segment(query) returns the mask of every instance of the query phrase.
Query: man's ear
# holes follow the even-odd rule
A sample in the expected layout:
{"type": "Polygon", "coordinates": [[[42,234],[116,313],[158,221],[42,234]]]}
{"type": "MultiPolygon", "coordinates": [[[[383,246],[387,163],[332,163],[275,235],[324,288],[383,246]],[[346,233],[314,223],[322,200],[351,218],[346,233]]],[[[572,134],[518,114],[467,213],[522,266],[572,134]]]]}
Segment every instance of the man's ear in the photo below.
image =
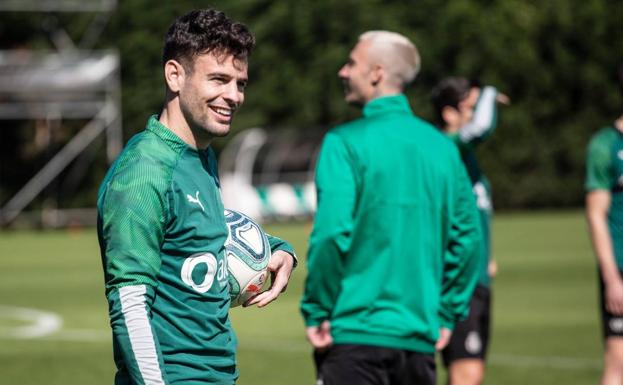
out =
{"type": "Polygon", "coordinates": [[[374,66],[371,73],[371,79],[372,85],[376,86],[377,85],[382,82],[385,76],[385,72],[384,68],[380,65],[374,65],[374,66]]]}
{"type": "Polygon", "coordinates": [[[179,92],[183,85],[185,80],[186,75],[185,71],[183,67],[178,61],[171,59],[166,62],[164,66],[164,72],[165,80],[170,91],[174,93],[179,92]]]}

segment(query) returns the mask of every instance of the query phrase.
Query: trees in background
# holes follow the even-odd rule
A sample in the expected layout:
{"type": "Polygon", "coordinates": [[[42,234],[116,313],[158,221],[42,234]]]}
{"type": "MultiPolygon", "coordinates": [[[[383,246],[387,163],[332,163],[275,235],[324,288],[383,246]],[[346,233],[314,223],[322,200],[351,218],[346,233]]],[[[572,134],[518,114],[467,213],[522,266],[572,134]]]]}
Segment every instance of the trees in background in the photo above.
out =
{"type": "MultiPolygon", "coordinates": [[[[618,63],[623,60],[623,33],[618,15],[623,14],[623,3],[601,0],[551,0],[546,2],[522,0],[365,0],[222,0],[209,3],[248,25],[256,35],[258,44],[250,62],[250,84],[245,105],[235,120],[234,131],[255,126],[303,130],[330,126],[359,115],[343,102],[341,86],[336,75],[360,32],[371,29],[388,29],[403,33],[414,41],[420,50],[423,62],[422,72],[408,94],[416,112],[425,119],[432,119],[429,95],[431,88],[443,77],[454,75],[477,77],[484,83],[494,85],[512,98],[512,106],[501,108],[498,130],[493,138],[479,150],[483,167],[492,181],[497,208],[535,208],[579,206],[583,199],[584,157],[587,140],[594,131],[612,122],[623,110],[623,101],[616,75],[618,63]]],[[[202,1],[155,2],[146,0],[122,0],[98,46],[116,47],[121,51],[122,67],[124,128],[127,138],[142,129],[148,115],[159,111],[164,91],[160,59],[162,38],[174,17],[207,4],[202,1]]],[[[9,35],[22,27],[6,27],[14,17],[5,18],[5,27],[0,26],[0,43],[6,48],[19,37],[9,35]]],[[[20,36],[39,45],[46,44],[35,22],[30,34],[20,36]]],[[[81,14],[70,19],[79,31],[81,14]]],[[[215,143],[218,150],[226,143],[224,138],[215,143]]],[[[2,149],[12,145],[2,140],[2,149]]]]}

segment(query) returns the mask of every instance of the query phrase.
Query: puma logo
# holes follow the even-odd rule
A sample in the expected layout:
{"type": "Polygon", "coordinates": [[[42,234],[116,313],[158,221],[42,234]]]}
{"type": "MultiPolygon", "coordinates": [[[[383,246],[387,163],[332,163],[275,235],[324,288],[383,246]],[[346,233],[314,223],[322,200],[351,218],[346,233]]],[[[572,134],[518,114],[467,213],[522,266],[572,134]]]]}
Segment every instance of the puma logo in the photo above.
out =
{"type": "Polygon", "coordinates": [[[193,203],[198,204],[201,208],[204,213],[205,211],[204,207],[202,204],[199,199],[199,191],[196,191],[195,197],[194,197],[189,194],[186,195],[187,199],[189,203],[193,203]]]}

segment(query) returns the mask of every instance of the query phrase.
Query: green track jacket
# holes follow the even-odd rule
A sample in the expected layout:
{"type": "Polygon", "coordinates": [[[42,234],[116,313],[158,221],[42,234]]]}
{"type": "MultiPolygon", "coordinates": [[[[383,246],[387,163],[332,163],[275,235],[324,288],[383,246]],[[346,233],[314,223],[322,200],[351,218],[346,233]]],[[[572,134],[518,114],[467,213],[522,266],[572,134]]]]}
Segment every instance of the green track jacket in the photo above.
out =
{"type": "Polygon", "coordinates": [[[432,353],[441,326],[452,328],[456,322],[467,315],[470,298],[478,277],[479,260],[473,252],[481,237],[476,206],[470,183],[456,147],[450,140],[428,123],[414,116],[404,95],[377,98],[364,106],[362,118],[337,127],[326,135],[321,148],[316,171],[318,206],[308,252],[308,270],[301,310],[307,327],[317,325],[326,320],[331,321],[331,334],[336,344],[362,344],[432,353]]]}

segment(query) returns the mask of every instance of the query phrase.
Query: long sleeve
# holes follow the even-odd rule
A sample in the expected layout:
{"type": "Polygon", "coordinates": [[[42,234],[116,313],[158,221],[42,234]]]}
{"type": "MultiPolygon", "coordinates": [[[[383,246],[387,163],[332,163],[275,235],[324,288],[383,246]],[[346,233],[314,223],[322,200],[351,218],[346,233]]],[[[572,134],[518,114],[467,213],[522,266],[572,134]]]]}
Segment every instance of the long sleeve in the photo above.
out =
{"type": "Polygon", "coordinates": [[[454,201],[449,211],[450,228],[448,244],[444,254],[444,265],[442,285],[440,316],[442,326],[453,329],[455,323],[465,318],[469,310],[469,302],[478,279],[481,260],[477,254],[477,246],[481,238],[478,215],[470,183],[463,165],[456,159],[457,181],[454,201]]]}
{"type": "Polygon", "coordinates": [[[110,322],[112,327],[116,361],[120,371],[129,375],[133,384],[166,384],[163,361],[158,340],[153,332],[151,308],[154,300],[158,276],[161,266],[160,247],[163,240],[167,209],[166,185],[168,179],[160,174],[158,160],[143,159],[133,162],[127,161],[117,166],[117,170],[111,180],[105,182],[98,203],[98,227],[106,284],[106,295],[109,305],[110,322]]]}
{"type": "Polygon", "coordinates": [[[267,234],[270,246],[271,252],[274,252],[278,250],[284,251],[288,253],[293,256],[294,267],[298,266],[298,259],[295,253],[293,246],[286,241],[277,237],[267,234]]]}
{"type": "Polygon", "coordinates": [[[470,122],[461,127],[458,134],[459,144],[462,145],[474,146],[480,143],[490,136],[496,128],[497,120],[497,104],[496,100],[497,94],[497,90],[491,86],[485,86],[482,90],[474,110],[473,116],[470,122]]]}
{"type": "Polygon", "coordinates": [[[348,252],[352,238],[353,220],[357,197],[357,180],[353,156],[342,139],[334,133],[328,133],[324,140],[318,160],[316,172],[316,179],[318,206],[311,236],[307,260],[308,275],[305,284],[305,290],[300,308],[307,326],[317,325],[323,321],[329,319],[339,292],[340,282],[343,274],[344,260],[348,252]]]}

